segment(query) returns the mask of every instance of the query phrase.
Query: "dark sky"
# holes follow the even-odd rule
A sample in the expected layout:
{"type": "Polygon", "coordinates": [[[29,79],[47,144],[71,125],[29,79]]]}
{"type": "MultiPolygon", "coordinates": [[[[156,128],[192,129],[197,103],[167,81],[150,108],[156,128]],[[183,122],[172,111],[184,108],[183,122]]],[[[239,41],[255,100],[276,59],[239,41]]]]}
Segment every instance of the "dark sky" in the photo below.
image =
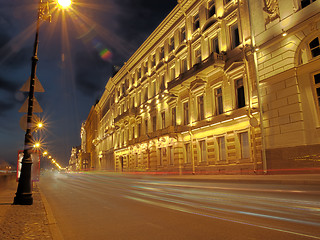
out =
{"type": "MultiPolygon", "coordinates": [[[[40,28],[37,75],[46,93],[36,93],[36,98],[44,111],[37,115],[45,119],[47,126],[46,130],[33,134],[36,139],[41,138],[46,148],[64,167],[68,162],[72,146],[80,145],[80,131],[81,123],[86,120],[91,107],[102,94],[107,81],[112,73],[112,66],[117,65],[121,66],[127,60],[175,6],[176,0],[83,0],[74,2],[72,10],[64,13],[56,11],[52,14],[52,22],[43,22],[40,28]]],[[[25,131],[20,128],[20,118],[25,114],[18,112],[25,100],[27,95],[19,90],[30,76],[38,1],[34,0],[0,0],[0,159],[15,165],[18,151],[23,149],[25,131]]]]}

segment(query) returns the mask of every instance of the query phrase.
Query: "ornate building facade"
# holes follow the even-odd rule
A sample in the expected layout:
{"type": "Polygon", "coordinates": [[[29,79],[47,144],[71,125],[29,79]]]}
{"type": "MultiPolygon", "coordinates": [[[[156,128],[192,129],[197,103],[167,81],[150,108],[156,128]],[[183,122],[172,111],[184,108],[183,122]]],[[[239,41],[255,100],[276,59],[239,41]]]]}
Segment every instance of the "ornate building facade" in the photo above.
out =
{"type": "MultiPolygon", "coordinates": [[[[311,26],[318,31],[318,11],[309,6],[304,7],[306,1],[290,0],[275,1],[264,0],[181,0],[172,11],[117,73],[107,83],[101,99],[92,109],[84,126],[86,139],[86,151],[91,154],[92,168],[131,172],[141,171],[181,173],[209,173],[213,174],[226,173],[245,174],[265,172],[271,170],[298,167],[302,161],[296,161],[283,155],[289,148],[305,149],[307,153],[319,145],[319,139],[316,135],[317,124],[314,119],[319,117],[319,96],[317,88],[313,87],[311,96],[302,94],[306,85],[299,86],[298,66],[311,66],[318,58],[313,59],[312,52],[318,53],[319,42],[315,43],[316,35],[311,36],[311,26]],[[303,105],[310,103],[310,97],[314,95],[313,108],[303,109],[303,105]],[[302,44],[302,36],[296,36],[299,31],[303,31],[307,41],[302,44]],[[287,39],[281,38],[284,31],[289,34],[287,39]],[[311,15],[314,20],[313,25],[309,24],[311,15]],[[308,139],[307,134],[313,135],[313,139],[308,139]],[[304,111],[313,111],[304,116],[304,111]],[[302,104],[303,95],[307,102],[302,104]],[[310,39],[315,42],[310,46],[310,39]]],[[[312,84],[303,76],[301,82],[312,84]]],[[[301,165],[311,167],[316,165],[310,163],[301,165]]],[[[319,4],[310,0],[309,5],[319,4]]]]}

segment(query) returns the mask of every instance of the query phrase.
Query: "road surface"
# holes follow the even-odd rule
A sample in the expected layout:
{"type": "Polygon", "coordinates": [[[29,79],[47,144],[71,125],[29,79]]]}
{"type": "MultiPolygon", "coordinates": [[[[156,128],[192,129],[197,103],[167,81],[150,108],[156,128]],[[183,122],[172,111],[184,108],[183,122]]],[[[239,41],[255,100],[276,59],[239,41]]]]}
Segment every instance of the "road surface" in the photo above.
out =
{"type": "Polygon", "coordinates": [[[258,184],[220,183],[170,180],[160,177],[149,177],[136,175],[130,176],[112,173],[57,173],[49,172],[42,175],[39,185],[51,208],[61,233],[66,240],[82,239],[107,240],[171,240],[185,239],[206,240],[226,240],[230,239],[239,240],[244,239],[249,240],[320,239],[320,192],[318,186],[303,186],[258,184]]]}

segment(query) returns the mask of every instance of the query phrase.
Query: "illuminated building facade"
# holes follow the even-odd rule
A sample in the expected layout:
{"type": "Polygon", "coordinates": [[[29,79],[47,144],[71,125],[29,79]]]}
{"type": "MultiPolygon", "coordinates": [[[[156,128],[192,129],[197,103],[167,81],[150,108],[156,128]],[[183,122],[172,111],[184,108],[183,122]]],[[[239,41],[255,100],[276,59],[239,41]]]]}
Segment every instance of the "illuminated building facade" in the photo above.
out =
{"type": "MultiPolygon", "coordinates": [[[[260,173],[270,168],[291,168],[291,158],[281,157],[282,164],[276,164],[279,158],[278,153],[285,153],[289,147],[300,147],[304,146],[306,150],[317,144],[315,117],[318,118],[319,104],[316,86],[311,89],[313,95],[305,94],[307,101],[313,96],[313,110],[303,118],[303,86],[299,88],[299,76],[297,72],[300,65],[310,65],[310,53],[319,51],[316,45],[308,52],[309,37],[303,45],[301,37],[296,36],[298,30],[304,32],[305,37],[313,31],[304,29],[311,28],[318,29],[318,13],[313,14],[315,21],[313,25],[308,23],[310,16],[301,5],[303,1],[289,0],[285,1],[267,0],[190,0],[186,1],[182,0],[124,65],[115,76],[109,79],[101,99],[91,110],[85,125],[87,150],[91,154],[92,168],[131,172],[139,171],[185,173],[232,173],[241,174],[260,173]],[[283,30],[287,32],[287,38],[281,38],[283,30]],[[292,63],[284,60],[284,56],[289,56],[292,63]],[[288,10],[287,2],[291,2],[292,10],[288,10]],[[281,59],[275,60],[275,54],[281,55],[281,59]],[[307,138],[308,134],[314,134],[312,139],[307,138]],[[290,128],[296,131],[283,132],[290,128]],[[307,123],[314,123],[313,128],[307,123]],[[275,67],[281,65],[281,69],[275,67]]],[[[312,42],[315,37],[309,36],[312,42]]]]}

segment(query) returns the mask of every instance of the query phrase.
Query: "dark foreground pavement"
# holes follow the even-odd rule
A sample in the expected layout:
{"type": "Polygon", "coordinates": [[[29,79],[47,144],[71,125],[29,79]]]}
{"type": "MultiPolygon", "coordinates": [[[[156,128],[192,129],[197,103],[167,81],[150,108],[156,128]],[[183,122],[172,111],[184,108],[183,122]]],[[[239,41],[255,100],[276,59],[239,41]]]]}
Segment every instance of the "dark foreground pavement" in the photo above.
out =
{"type": "MultiPolygon", "coordinates": [[[[16,191],[17,184],[15,181],[11,181],[4,185],[0,186],[0,240],[23,239],[34,239],[38,240],[47,239],[59,240],[63,238],[58,228],[50,207],[45,197],[41,192],[37,184],[35,184],[33,194],[34,204],[30,206],[11,205],[16,191]]],[[[232,175],[185,175],[179,176],[175,175],[169,176],[150,176],[150,178],[159,178],[183,181],[184,180],[218,182],[255,183],[278,184],[316,185],[320,187],[320,174],[301,174],[299,175],[232,175]]],[[[118,174],[114,173],[115,176],[119,175],[129,177],[137,177],[137,175],[132,175],[118,174]]],[[[97,172],[97,174],[105,174],[102,172],[97,172]]]]}

